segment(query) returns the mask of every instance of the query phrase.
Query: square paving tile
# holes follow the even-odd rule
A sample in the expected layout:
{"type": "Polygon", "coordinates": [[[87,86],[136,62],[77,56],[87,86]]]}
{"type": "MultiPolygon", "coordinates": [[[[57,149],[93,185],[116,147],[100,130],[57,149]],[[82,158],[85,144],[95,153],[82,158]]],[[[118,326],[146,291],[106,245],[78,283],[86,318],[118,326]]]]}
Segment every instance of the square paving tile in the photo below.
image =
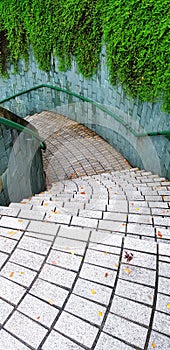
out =
{"type": "Polygon", "coordinates": [[[30,294],[32,294],[46,301],[46,302],[50,302],[51,305],[56,305],[54,306],[62,307],[68,295],[68,291],[53,284],[45,281],[38,278],[30,290],[30,294]]]}
{"type": "Polygon", "coordinates": [[[0,335],[0,350],[15,350],[13,349],[22,350],[29,350],[29,348],[16,339],[14,336],[12,336],[6,331],[2,329],[1,328],[0,335]]]}
{"type": "Polygon", "coordinates": [[[50,254],[47,260],[47,263],[58,266],[60,267],[60,266],[70,270],[77,271],[78,271],[82,260],[81,257],[75,255],[74,252],[74,251],[67,252],[67,253],[54,250],[51,250],[50,254]]]}
{"type": "Polygon", "coordinates": [[[46,303],[31,295],[27,294],[20,304],[18,308],[19,311],[36,321],[37,320],[43,325],[50,327],[55,319],[59,311],[60,310],[58,310],[49,304],[46,303]]]}
{"type": "Polygon", "coordinates": [[[13,229],[21,230],[25,230],[28,225],[29,221],[24,219],[15,218],[11,217],[2,216],[0,220],[0,227],[5,227],[13,229]]]}
{"type": "Polygon", "coordinates": [[[20,339],[24,341],[31,346],[37,349],[47,332],[47,330],[43,327],[37,323],[31,320],[17,311],[15,311],[11,318],[10,318],[6,324],[5,329],[9,330],[11,332],[15,335],[20,339]]]}
{"type": "Polygon", "coordinates": [[[89,237],[90,231],[89,229],[84,229],[80,227],[81,228],[73,227],[67,227],[61,226],[58,235],[59,237],[63,237],[71,239],[75,239],[83,241],[87,241],[89,237]]]}
{"type": "Polygon", "coordinates": [[[127,299],[118,297],[119,296],[114,296],[110,311],[118,315],[128,319],[146,326],[149,326],[150,319],[152,310],[151,307],[146,306],[141,304],[137,302],[132,301],[127,299]]]}
{"type": "Polygon", "coordinates": [[[80,277],[85,279],[103,284],[109,286],[114,286],[114,284],[116,276],[116,271],[109,270],[106,268],[96,266],[84,263],[82,268],[80,272],[80,277]]]}
{"type": "Polygon", "coordinates": [[[81,320],[77,317],[70,315],[69,313],[63,312],[59,318],[55,326],[55,329],[61,332],[62,334],[70,336],[71,334],[73,339],[79,342],[79,343],[88,347],[92,347],[93,343],[98,332],[98,329],[94,326],[93,326],[86,322],[81,320]]]}
{"type": "Polygon", "coordinates": [[[64,336],[55,331],[52,331],[45,342],[45,343],[42,348],[42,350],[64,350],[68,349],[73,350],[80,350],[84,349],[72,341],[68,339],[64,336]]]}
{"type": "Polygon", "coordinates": [[[77,274],[71,271],[68,271],[59,267],[45,264],[39,276],[41,278],[45,280],[56,284],[60,286],[65,286],[63,287],[71,288],[74,282],[76,275],[77,274]]]}
{"type": "Polygon", "coordinates": [[[24,286],[29,287],[36,275],[36,272],[33,271],[27,268],[14,264],[15,263],[8,262],[3,268],[1,271],[1,276],[3,276],[24,286]]]}
{"type": "Polygon", "coordinates": [[[95,350],[130,350],[135,349],[130,346],[112,337],[107,334],[103,333],[102,332],[99,338],[99,339],[95,348],[95,350]]]}
{"type": "Polygon", "coordinates": [[[106,309],[106,308],[93,302],[89,300],[87,300],[79,296],[75,295],[72,294],[69,299],[66,305],[65,310],[76,316],[78,316],[84,319],[85,320],[97,325],[101,325],[106,309]],[[99,314],[101,311],[101,317],[99,314]]]}
{"type": "Polygon", "coordinates": [[[170,346],[170,338],[167,336],[161,334],[155,331],[152,331],[151,333],[149,345],[148,350],[153,349],[153,344],[156,345],[156,350],[169,350],[170,346]]]}
{"type": "Polygon", "coordinates": [[[13,307],[9,304],[1,299],[0,300],[0,311],[1,309],[0,316],[0,324],[3,324],[4,323],[6,319],[12,311],[13,309],[13,307]]]}
{"type": "Polygon", "coordinates": [[[109,314],[106,321],[104,328],[104,331],[108,333],[113,336],[117,337],[118,339],[123,340],[137,347],[139,347],[143,349],[145,342],[147,334],[147,329],[132,322],[126,320],[118,316],[111,314],[109,314]]]}
{"type": "Polygon", "coordinates": [[[13,262],[23,266],[30,268],[37,271],[39,270],[45,258],[41,255],[28,251],[23,250],[16,248],[9,260],[11,262],[13,262]]]}
{"type": "Polygon", "coordinates": [[[74,294],[79,295],[86,298],[91,300],[106,305],[110,304],[109,303],[112,291],[112,289],[108,287],[98,284],[94,282],[88,281],[81,278],[79,278],[76,283],[74,288],[73,291],[74,294]]]}
{"type": "Polygon", "coordinates": [[[1,276],[1,280],[0,297],[1,297],[6,300],[13,304],[17,304],[20,300],[24,294],[26,290],[26,289],[21,286],[20,286],[12,281],[9,280],[2,277],[1,276]],[[12,294],[11,292],[12,290],[12,294]]]}
{"type": "Polygon", "coordinates": [[[30,237],[26,236],[22,237],[22,238],[18,246],[19,248],[34,252],[35,253],[39,253],[45,255],[47,254],[51,246],[51,242],[45,241],[41,239],[38,239],[38,235],[37,234],[37,239],[35,238],[30,237]]]}

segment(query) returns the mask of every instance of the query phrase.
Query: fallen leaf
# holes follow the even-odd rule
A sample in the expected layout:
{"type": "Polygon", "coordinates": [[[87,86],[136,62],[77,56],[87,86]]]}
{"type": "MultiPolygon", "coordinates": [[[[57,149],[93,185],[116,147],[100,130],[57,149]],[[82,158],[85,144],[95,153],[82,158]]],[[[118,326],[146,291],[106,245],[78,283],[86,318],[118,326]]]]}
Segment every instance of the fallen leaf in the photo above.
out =
{"type": "Polygon", "coordinates": [[[117,263],[116,262],[114,266],[117,268],[119,267],[119,264],[117,263]]]}
{"type": "Polygon", "coordinates": [[[157,235],[161,238],[162,238],[162,235],[160,231],[159,230],[157,235]]]}
{"type": "Polygon", "coordinates": [[[11,272],[9,275],[9,277],[13,277],[14,276],[14,272],[11,272]]]}
{"type": "Polygon", "coordinates": [[[170,309],[170,304],[167,304],[167,308],[170,309]]]}
{"type": "Polygon", "coordinates": [[[105,255],[108,255],[108,252],[104,252],[105,255]]]}
{"type": "Polygon", "coordinates": [[[155,342],[152,342],[151,344],[152,348],[156,348],[156,346],[155,342]]]}
{"type": "Polygon", "coordinates": [[[91,292],[94,296],[96,293],[96,291],[92,289],[91,288],[91,292]]]}
{"type": "Polygon", "coordinates": [[[40,318],[40,316],[38,316],[37,319],[38,321],[40,318]]]}
{"type": "Polygon", "coordinates": [[[21,270],[20,275],[24,275],[26,273],[22,271],[21,270]]]}
{"type": "Polygon", "coordinates": [[[76,253],[73,251],[71,251],[71,254],[74,255],[76,253]]]}
{"type": "Polygon", "coordinates": [[[132,272],[129,268],[125,268],[124,271],[125,273],[130,274],[132,272]]]}
{"type": "Polygon", "coordinates": [[[8,235],[12,235],[16,234],[16,232],[12,230],[11,229],[8,233],[10,234],[8,235]]]}
{"type": "Polygon", "coordinates": [[[57,263],[55,260],[53,261],[52,262],[53,265],[57,265],[57,263]]]}
{"type": "Polygon", "coordinates": [[[51,299],[49,299],[48,302],[50,305],[53,305],[53,300],[51,299]]]}
{"type": "Polygon", "coordinates": [[[125,260],[126,258],[128,263],[129,262],[133,259],[133,254],[131,253],[125,252],[125,260]]]}
{"type": "Polygon", "coordinates": [[[43,206],[48,206],[48,203],[44,203],[43,206]]]}
{"type": "Polygon", "coordinates": [[[101,318],[103,314],[101,311],[98,311],[98,314],[101,318]]]}
{"type": "Polygon", "coordinates": [[[85,195],[87,193],[83,191],[84,192],[80,192],[80,194],[85,195]]]}
{"type": "Polygon", "coordinates": [[[27,202],[25,201],[23,202],[20,203],[22,204],[27,204],[27,202]]]}
{"type": "Polygon", "coordinates": [[[55,214],[61,214],[61,212],[60,211],[56,211],[56,212],[53,213],[55,214]]]}
{"type": "Polygon", "coordinates": [[[123,225],[122,223],[122,226],[126,226],[125,222],[123,225]]]}
{"type": "Polygon", "coordinates": [[[18,219],[18,222],[23,222],[23,219],[18,219]]]}
{"type": "Polygon", "coordinates": [[[108,273],[106,272],[104,276],[106,279],[108,277],[108,273]]]}
{"type": "Polygon", "coordinates": [[[140,210],[138,209],[140,208],[135,208],[136,211],[140,210]]]}
{"type": "Polygon", "coordinates": [[[73,174],[72,172],[69,177],[70,180],[74,178],[75,176],[74,172],[73,174]]]}

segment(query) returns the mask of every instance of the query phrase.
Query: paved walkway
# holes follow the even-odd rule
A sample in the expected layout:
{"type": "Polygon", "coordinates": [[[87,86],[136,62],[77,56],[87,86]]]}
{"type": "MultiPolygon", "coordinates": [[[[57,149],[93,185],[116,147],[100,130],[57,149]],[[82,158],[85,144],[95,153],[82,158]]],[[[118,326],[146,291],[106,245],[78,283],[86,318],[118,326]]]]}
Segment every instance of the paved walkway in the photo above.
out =
{"type": "Polygon", "coordinates": [[[102,138],[86,127],[65,117],[52,112],[47,112],[45,111],[27,118],[39,131],[39,133],[46,142],[47,146],[47,150],[44,156],[44,162],[47,179],[49,183],[66,179],[71,179],[86,175],[92,175],[115,170],[130,169],[131,167],[119,152],[118,152],[102,138]]]}
{"type": "MultiPolygon", "coordinates": [[[[79,177],[54,183],[47,191],[18,203],[11,203],[9,208],[0,208],[0,315],[0,350],[93,350],[144,350],[148,349],[169,350],[170,346],[170,210],[170,182],[148,172],[131,169],[126,169],[79,177]]],[[[123,159],[122,165],[131,168],[123,159]]]]}

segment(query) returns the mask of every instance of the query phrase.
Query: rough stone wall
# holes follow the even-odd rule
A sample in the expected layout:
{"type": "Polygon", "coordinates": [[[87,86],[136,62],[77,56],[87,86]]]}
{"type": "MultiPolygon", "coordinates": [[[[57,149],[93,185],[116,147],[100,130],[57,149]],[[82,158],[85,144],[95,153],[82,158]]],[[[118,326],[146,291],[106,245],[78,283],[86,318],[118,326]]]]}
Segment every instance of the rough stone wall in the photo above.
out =
{"type": "Polygon", "coordinates": [[[44,190],[45,188],[45,178],[43,170],[42,156],[39,141],[33,138],[24,132],[20,132],[14,129],[11,129],[5,126],[0,124],[0,205],[7,205],[11,202],[18,202],[24,198],[32,196],[34,194],[44,190]]]}
{"type": "MultiPolygon", "coordinates": [[[[24,62],[19,61],[19,71],[17,75],[12,74],[12,67],[9,67],[9,79],[0,79],[1,93],[0,97],[1,99],[40,84],[47,84],[59,87],[89,98],[104,106],[129,125],[138,133],[167,130],[170,130],[170,115],[161,111],[161,103],[141,103],[136,99],[132,100],[128,97],[120,86],[114,87],[110,84],[105,62],[106,59],[104,49],[101,55],[101,66],[96,75],[90,79],[84,79],[77,71],[77,67],[73,60],[71,70],[64,73],[58,71],[57,62],[55,58],[52,59],[50,72],[46,73],[39,70],[31,53],[28,72],[25,68],[24,62]]],[[[112,117],[89,103],[80,101],[78,98],[46,88],[42,88],[11,100],[2,104],[2,106],[23,117],[29,114],[46,110],[56,111],[63,114],[88,126],[99,134],[115,147],[129,160],[132,165],[149,170],[166,177],[170,179],[170,140],[164,136],[143,137],[137,138],[131,132],[112,117]]]]}

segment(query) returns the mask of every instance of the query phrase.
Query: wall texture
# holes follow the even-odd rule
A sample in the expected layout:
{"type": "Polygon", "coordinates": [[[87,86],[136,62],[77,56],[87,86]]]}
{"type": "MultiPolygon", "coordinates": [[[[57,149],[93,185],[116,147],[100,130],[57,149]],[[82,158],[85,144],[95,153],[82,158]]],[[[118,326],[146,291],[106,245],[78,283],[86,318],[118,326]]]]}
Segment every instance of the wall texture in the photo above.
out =
{"type": "MultiPolygon", "coordinates": [[[[45,176],[43,170],[42,156],[39,141],[25,133],[16,130],[0,124],[0,205],[7,205],[11,202],[18,202],[24,198],[32,196],[34,194],[44,190],[45,188],[45,176]]],[[[19,118],[8,114],[7,118],[15,122],[19,122],[19,118]]],[[[4,113],[7,113],[0,108],[0,117],[4,117],[4,113]]],[[[22,121],[21,119],[20,125],[22,121]]]]}
{"type": "MultiPolygon", "coordinates": [[[[101,66],[98,70],[97,74],[91,79],[84,79],[77,71],[76,63],[72,61],[72,67],[68,72],[58,72],[57,61],[54,57],[51,62],[51,69],[48,73],[40,71],[37,67],[33,56],[30,52],[29,70],[26,70],[24,62],[19,61],[19,70],[17,75],[13,74],[13,66],[8,69],[9,79],[0,79],[0,88],[1,86],[0,100],[21,91],[43,83],[48,84],[71,91],[94,101],[107,108],[138,133],[167,130],[170,130],[170,115],[161,111],[161,103],[141,103],[136,99],[131,100],[125,93],[120,86],[114,87],[110,85],[108,74],[105,63],[105,51],[101,52],[101,66]]],[[[165,177],[170,178],[170,141],[166,136],[137,137],[132,134],[129,129],[122,125],[115,119],[107,113],[102,111],[95,106],[63,92],[54,91],[44,87],[1,104],[2,106],[23,117],[29,114],[46,110],[55,111],[86,125],[98,133],[121,152],[130,162],[134,166],[146,169],[165,177]]]]}

